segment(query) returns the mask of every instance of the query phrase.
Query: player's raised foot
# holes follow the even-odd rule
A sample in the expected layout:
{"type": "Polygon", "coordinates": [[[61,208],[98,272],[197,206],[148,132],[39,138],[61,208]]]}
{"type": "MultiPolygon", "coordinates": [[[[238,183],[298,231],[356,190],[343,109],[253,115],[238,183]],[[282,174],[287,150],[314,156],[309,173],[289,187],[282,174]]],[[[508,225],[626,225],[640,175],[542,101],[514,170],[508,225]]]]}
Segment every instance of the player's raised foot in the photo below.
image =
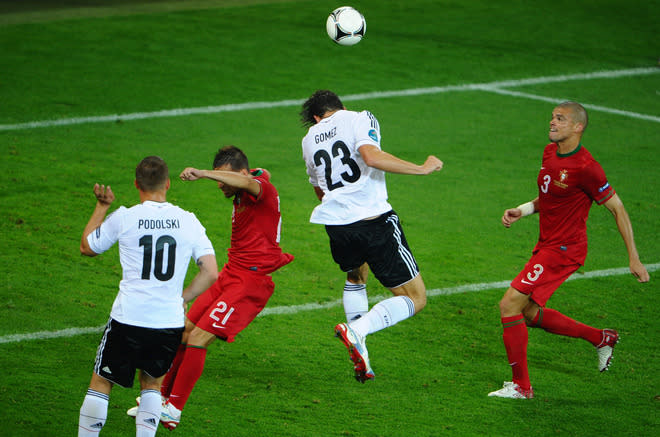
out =
{"type": "Polygon", "coordinates": [[[533,389],[526,390],[522,389],[518,384],[508,381],[510,382],[504,382],[503,388],[489,393],[488,396],[491,397],[497,397],[515,399],[532,399],[534,395],[533,394],[533,389]]]}
{"type": "Polygon", "coordinates": [[[137,415],[141,397],[139,396],[137,397],[136,398],[136,406],[129,408],[126,412],[127,415],[132,417],[136,417],[137,415]]]}
{"type": "Polygon", "coordinates": [[[170,430],[174,430],[180,422],[181,415],[181,411],[172,405],[167,401],[162,407],[161,416],[160,421],[164,427],[170,430]]]}
{"type": "Polygon", "coordinates": [[[610,329],[603,329],[602,334],[602,339],[601,343],[597,346],[599,371],[602,372],[606,371],[610,366],[613,354],[613,350],[615,346],[619,340],[619,335],[617,331],[610,329]]]}
{"type": "Polygon", "coordinates": [[[340,338],[349,351],[350,358],[354,364],[355,377],[357,381],[363,383],[368,380],[373,379],[375,375],[370,365],[368,354],[364,338],[360,336],[351,329],[349,325],[345,323],[342,323],[335,326],[335,336],[340,338]]]}

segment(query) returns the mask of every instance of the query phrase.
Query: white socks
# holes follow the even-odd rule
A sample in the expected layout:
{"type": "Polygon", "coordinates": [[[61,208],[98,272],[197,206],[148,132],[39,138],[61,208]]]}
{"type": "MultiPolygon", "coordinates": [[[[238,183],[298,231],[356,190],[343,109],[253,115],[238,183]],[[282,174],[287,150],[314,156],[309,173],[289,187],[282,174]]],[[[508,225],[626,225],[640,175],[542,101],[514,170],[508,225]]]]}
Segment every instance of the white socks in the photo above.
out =
{"type": "Polygon", "coordinates": [[[98,436],[105,423],[107,418],[107,414],[109,395],[89,389],[84,399],[80,412],[78,434],[79,437],[94,437],[98,436]]]}
{"type": "Polygon", "coordinates": [[[358,319],[363,316],[368,312],[368,300],[366,288],[366,284],[354,284],[348,281],[346,281],[343,293],[343,304],[346,316],[347,322],[351,322],[358,319]]]}
{"type": "Polygon", "coordinates": [[[160,420],[162,405],[161,395],[160,391],[154,390],[142,390],[140,401],[136,418],[136,437],[151,437],[155,436],[160,420]]]}
{"type": "Polygon", "coordinates": [[[382,301],[378,303],[366,314],[360,318],[350,323],[351,328],[359,335],[363,337],[370,334],[394,325],[401,321],[411,317],[415,314],[414,302],[408,296],[396,296],[382,301]]]}

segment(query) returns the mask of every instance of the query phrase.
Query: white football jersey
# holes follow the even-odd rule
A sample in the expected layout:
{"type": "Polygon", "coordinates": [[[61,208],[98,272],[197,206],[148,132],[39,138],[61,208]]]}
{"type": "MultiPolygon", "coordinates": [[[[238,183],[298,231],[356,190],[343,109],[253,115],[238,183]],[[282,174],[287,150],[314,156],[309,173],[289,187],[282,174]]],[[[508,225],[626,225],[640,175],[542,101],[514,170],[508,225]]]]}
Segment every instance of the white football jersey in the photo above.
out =
{"type": "Polygon", "coordinates": [[[146,201],[130,208],[120,207],[106,218],[102,225],[88,235],[87,239],[91,249],[99,255],[119,241],[119,255],[123,273],[119,286],[119,292],[114,302],[110,316],[117,321],[125,324],[158,329],[167,328],[176,328],[184,326],[184,316],[182,290],[191,257],[196,261],[204,255],[215,254],[204,228],[194,214],[166,202],[146,201]]]}
{"type": "Polygon", "coordinates": [[[312,212],[310,222],[329,225],[338,225],[347,224],[385,213],[393,209],[388,202],[384,171],[366,165],[357,149],[364,145],[369,144],[380,148],[380,131],[377,119],[368,111],[357,112],[345,110],[340,110],[311,127],[302,141],[303,156],[311,184],[322,189],[324,193],[322,201],[312,212]]]}

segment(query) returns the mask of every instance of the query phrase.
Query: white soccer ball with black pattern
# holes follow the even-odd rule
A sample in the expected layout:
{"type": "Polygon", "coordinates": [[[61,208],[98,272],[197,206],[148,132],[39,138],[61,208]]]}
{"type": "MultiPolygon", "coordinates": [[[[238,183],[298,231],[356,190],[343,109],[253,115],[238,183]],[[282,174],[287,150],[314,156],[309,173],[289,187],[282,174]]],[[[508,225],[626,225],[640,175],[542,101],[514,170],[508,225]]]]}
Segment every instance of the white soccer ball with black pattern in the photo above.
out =
{"type": "Polygon", "coordinates": [[[353,7],[347,6],[336,8],[329,16],[326,23],[326,28],[328,35],[335,43],[346,46],[354,45],[361,41],[366,32],[366,22],[363,15],[353,7]]]}

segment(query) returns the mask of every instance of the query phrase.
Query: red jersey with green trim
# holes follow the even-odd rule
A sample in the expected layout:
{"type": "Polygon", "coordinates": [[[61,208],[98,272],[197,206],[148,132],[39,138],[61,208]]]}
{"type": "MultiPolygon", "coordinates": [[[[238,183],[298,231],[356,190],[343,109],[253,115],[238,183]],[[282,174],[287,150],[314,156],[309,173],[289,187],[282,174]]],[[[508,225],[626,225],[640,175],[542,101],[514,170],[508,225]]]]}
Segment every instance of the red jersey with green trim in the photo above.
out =
{"type": "Polygon", "coordinates": [[[293,260],[293,256],[282,251],[279,245],[281,225],[279,197],[277,190],[269,181],[267,174],[259,172],[253,172],[255,179],[261,186],[261,190],[258,196],[253,196],[246,191],[242,191],[235,196],[233,203],[231,244],[228,250],[228,263],[246,269],[266,274],[274,271],[293,260]]]}
{"type": "Polygon", "coordinates": [[[616,193],[608,182],[603,169],[587,150],[580,144],[575,151],[564,155],[558,153],[558,144],[550,143],[544,150],[541,169],[537,180],[539,188],[539,215],[540,235],[535,250],[547,247],[554,247],[565,252],[568,257],[582,264],[587,255],[587,240],[586,223],[593,200],[600,206],[616,193]]]}

